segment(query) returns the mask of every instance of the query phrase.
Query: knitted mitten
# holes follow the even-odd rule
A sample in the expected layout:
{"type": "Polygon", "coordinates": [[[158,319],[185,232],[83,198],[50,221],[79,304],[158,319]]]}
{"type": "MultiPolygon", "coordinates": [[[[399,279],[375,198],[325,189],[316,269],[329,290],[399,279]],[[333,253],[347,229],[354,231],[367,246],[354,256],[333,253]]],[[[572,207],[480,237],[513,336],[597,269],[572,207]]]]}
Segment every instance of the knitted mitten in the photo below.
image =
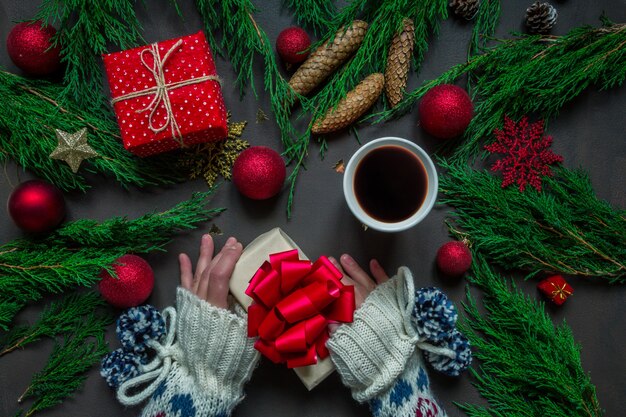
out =
{"type": "Polygon", "coordinates": [[[356,312],[352,323],[341,325],[330,338],[327,344],[333,360],[344,382],[352,391],[353,397],[360,402],[368,402],[374,415],[384,417],[424,416],[435,417],[446,416],[445,412],[432,397],[421,351],[429,352],[428,360],[437,365],[436,369],[449,374],[456,374],[469,365],[471,355],[467,341],[455,328],[456,320],[456,311],[445,295],[434,289],[415,292],[412,276],[408,268],[399,268],[398,274],[375,289],[356,312]]]}
{"type": "Polygon", "coordinates": [[[137,350],[125,344],[123,349],[116,350],[104,360],[101,373],[108,379],[120,382],[117,392],[118,398],[123,405],[135,405],[150,398],[141,415],[145,417],[227,417],[243,397],[243,386],[250,378],[260,354],[253,348],[254,340],[247,338],[245,313],[240,308],[238,314],[211,305],[183,288],[177,290],[177,311],[170,307],[163,312],[169,329],[164,336],[144,342],[156,354],[151,363],[135,354],[137,350]],[[129,358],[124,364],[115,364],[124,375],[120,376],[118,371],[111,372],[112,356],[129,358]]]}

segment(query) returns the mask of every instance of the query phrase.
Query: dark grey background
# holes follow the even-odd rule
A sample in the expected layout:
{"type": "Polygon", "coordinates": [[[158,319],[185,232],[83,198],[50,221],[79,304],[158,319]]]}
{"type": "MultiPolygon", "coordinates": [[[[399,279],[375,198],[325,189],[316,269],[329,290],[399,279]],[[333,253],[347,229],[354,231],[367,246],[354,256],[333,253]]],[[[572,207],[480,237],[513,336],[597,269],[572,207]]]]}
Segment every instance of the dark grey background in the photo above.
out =
{"type": "MultiPolygon", "coordinates": [[[[307,171],[300,176],[294,203],[294,218],[288,222],[285,216],[286,192],[271,201],[255,202],[244,199],[230,183],[225,183],[214,198],[214,206],[225,207],[229,210],[215,221],[225,234],[217,238],[219,245],[231,234],[248,244],[255,236],[279,225],[313,258],[326,254],[337,256],[344,252],[352,253],[362,263],[375,256],[392,272],[400,265],[408,265],[414,272],[418,286],[442,285],[457,304],[464,299],[464,283],[441,281],[434,266],[436,248],[449,239],[443,221],[449,208],[438,206],[423,223],[413,229],[396,235],[387,235],[363,230],[344,204],[341,186],[342,177],[331,168],[338,159],[348,160],[359,144],[346,133],[329,140],[329,149],[325,161],[318,158],[318,145],[311,145],[307,171]]],[[[625,128],[626,92],[623,87],[600,93],[592,88],[564,108],[559,118],[550,124],[549,133],[554,136],[554,151],[565,156],[565,166],[584,168],[589,172],[598,196],[621,208],[626,207],[626,163],[625,128]]],[[[557,324],[566,319],[582,349],[582,362],[596,386],[600,403],[608,416],[622,416],[626,382],[625,286],[612,286],[579,278],[569,278],[576,292],[562,308],[546,307],[557,324]]],[[[262,361],[247,388],[247,397],[235,412],[235,416],[366,416],[368,411],[354,402],[335,374],[312,392],[307,391],[291,370],[262,361]]],[[[152,210],[162,210],[188,197],[194,191],[207,189],[203,182],[197,181],[162,189],[124,191],[110,179],[94,178],[92,190],[86,194],[66,194],[70,219],[89,218],[102,219],[117,215],[137,216],[152,210]]],[[[218,72],[224,79],[226,103],[235,121],[249,120],[244,136],[254,145],[265,145],[280,150],[277,129],[270,112],[268,97],[262,91],[258,99],[249,94],[241,103],[233,83],[233,70],[228,62],[217,59],[218,72]],[[263,124],[254,124],[257,108],[264,109],[271,119],[263,124]]],[[[32,375],[42,368],[52,348],[52,342],[44,341],[0,359],[0,416],[13,415],[17,408],[16,400],[27,386],[32,375]]],[[[434,78],[453,65],[464,61],[471,26],[452,18],[442,24],[440,35],[432,40],[421,72],[410,81],[412,85],[434,78]]],[[[94,368],[84,387],[76,396],[40,416],[134,416],[140,409],[125,409],[117,403],[112,393],[94,368]]],[[[151,43],[201,30],[202,25],[192,1],[181,1],[185,19],[182,23],[166,0],[152,0],[139,12],[146,40],[151,43]]],[[[156,287],[149,301],[160,308],[173,304],[178,277],[177,252],[186,251],[195,256],[200,236],[210,228],[208,223],[205,228],[178,237],[169,247],[168,253],[146,257],[155,270],[156,287]]],[[[616,22],[626,22],[626,2],[622,0],[570,1],[555,2],[560,16],[554,33],[563,34],[573,27],[585,24],[596,25],[603,10],[616,22]]],[[[381,136],[393,135],[408,138],[432,152],[438,143],[419,129],[414,112],[400,120],[386,125],[360,128],[360,139],[368,141],[381,136]]],[[[434,391],[451,416],[462,415],[452,402],[481,402],[467,375],[452,380],[431,373],[434,391]]],[[[15,20],[32,18],[39,2],[34,0],[0,0],[0,65],[16,72],[5,51],[5,40],[15,20]]],[[[257,20],[273,42],[282,29],[294,23],[290,12],[282,8],[278,0],[255,2],[262,9],[257,20]]],[[[505,36],[510,30],[522,30],[524,10],[532,1],[504,1],[498,35],[505,36]]],[[[5,201],[16,183],[32,177],[9,163],[0,178],[0,201],[5,201]]],[[[22,236],[5,213],[0,216],[0,243],[22,236]]],[[[519,282],[520,286],[532,297],[538,297],[534,282],[519,282]]],[[[34,318],[40,307],[30,307],[19,317],[20,321],[34,318]]],[[[261,79],[261,65],[254,72],[261,79]]],[[[108,339],[116,346],[111,331],[108,339]]]]}

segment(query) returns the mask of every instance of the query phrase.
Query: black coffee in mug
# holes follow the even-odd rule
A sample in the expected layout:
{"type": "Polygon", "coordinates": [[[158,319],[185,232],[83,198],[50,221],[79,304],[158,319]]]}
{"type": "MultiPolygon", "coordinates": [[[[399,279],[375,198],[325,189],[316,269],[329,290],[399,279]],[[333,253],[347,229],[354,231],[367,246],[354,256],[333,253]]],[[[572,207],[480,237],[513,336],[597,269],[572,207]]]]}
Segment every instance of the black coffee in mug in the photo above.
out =
{"type": "Polygon", "coordinates": [[[357,202],[368,215],[377,220],[387,223],[396,223],[408,219],[417,212],[425,200],[428,190],[428,177],[424,166],[419,158],[410,151],[400,146],[390,145],[376,148],[365,155],[356,167],[354,177],[354,190],[357,202]]]}

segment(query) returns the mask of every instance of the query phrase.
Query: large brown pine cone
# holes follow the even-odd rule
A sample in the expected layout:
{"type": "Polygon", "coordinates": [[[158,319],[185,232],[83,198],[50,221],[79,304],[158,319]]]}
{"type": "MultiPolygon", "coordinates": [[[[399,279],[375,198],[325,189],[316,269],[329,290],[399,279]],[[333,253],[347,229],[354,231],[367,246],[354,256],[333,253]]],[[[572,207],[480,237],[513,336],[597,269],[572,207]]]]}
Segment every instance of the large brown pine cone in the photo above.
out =
{"type": "Polygon", "coordinates": [[[479,0],[451,0],[449,5],[454,14],[459,17],[464,19],[469,20],[473,19],[477,12],[479,8],[480,2],[479,0]]]}
{"type": "Polygon", "coordinates": [[[389,51],[385,73],[385,93],[391,107],[395,107],[402,99],[405,90],[412,57],[415,38],[415,29],[412,19],[403,19],[403,30],[394,36],[389,51]]]}
{"type": "Polygon", "coordinates": [[[328,109],[323,118],[317,120],[312,127],[312,134],[324,134],[340,130],[347,127],[353,123],[374,104],[382,92],[384,84],[384,75],[380,73],[375,73],[368,76],[362,81],[341,100],[335,108],[328,109]]]}
{"type": "Polygon", "coordinates": [[[314,89],[324,80],[341,66],[360,46],[366,33],[368,25],[365,21],[355,20],[347,28],[343,27],[336,33],[332,43],[326,42],[314,51],[304,63],[299,67],[290,80],[289,84],[295,92],[301,95],[306,95],[314,89]]]}

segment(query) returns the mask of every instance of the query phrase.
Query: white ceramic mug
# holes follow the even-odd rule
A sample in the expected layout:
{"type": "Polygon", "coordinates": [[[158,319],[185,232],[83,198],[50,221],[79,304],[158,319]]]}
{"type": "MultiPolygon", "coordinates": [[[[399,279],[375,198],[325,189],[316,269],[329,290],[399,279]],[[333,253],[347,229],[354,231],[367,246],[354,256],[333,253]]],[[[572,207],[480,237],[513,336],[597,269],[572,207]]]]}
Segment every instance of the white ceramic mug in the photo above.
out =
{"type": "Polygon", "coordinates": [[[349,161],[344,172],[343,190],[348,206],[357,219],[370,228],[384,232],[397,232],[409,229],[423,220],[431,210],[436,200],[438,189],[438,178],[435,166],[428,154],[420,147],[411,141],[395,137],[383,137],[369,142],[359,148],[349,161]],[[388,146],[399,146],[409,151],[421,161],[427,176],[427,193],[420,207],[410,217],[398,222],[390,223],[381,221],[369,215],[360,205],[355,194],[354,185],[355,172],[359,164],[368,153],[375,149],[388,146]]]}

